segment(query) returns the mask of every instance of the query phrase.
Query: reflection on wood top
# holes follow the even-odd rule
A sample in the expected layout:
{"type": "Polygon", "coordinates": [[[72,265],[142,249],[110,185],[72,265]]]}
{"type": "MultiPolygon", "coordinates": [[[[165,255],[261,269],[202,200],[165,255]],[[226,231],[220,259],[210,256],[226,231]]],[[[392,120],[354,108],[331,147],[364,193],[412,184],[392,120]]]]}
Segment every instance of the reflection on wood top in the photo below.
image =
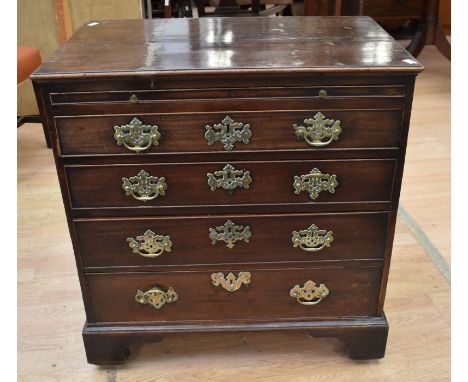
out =
{"type": "Polygon", "coordinates": [[[233,18],[172,19],[99,21],[87,23],[48,60],[34,73],[33,78],[99,76],[161,74],[200,72],[279,72],[283,71],[314,72],[360,72],[364,71],[381,72],[419,72],[424,68],[374,21],[368,17],[266,17],[244,18],[233,18]]]}

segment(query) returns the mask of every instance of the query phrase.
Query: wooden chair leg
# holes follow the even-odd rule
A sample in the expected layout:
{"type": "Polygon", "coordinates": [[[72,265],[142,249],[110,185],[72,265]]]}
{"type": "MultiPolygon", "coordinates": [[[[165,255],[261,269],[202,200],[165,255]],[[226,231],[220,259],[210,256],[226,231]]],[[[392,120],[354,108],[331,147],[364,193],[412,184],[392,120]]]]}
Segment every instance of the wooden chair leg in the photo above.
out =
{"type": "Polygon", "coordinates": [[[439,0],[426,0],[424,6],[424,12],[420,22],[420,25],[414,37],[407,49],[414,57],[417,57],[421,52],[425,45],[435,45],[440,52],[448,59],[451,60],[451,46],[444,33],[438,18],[439,0]]]}
{"type": "Polygon", "coordinates": [[[292,5],[290,4],[288,4],[284,9],[282,12],[282,15],[285,16],[290,16],[294,15],[292,13],[292,5]]]}
{"type": "Polygon", "coordinates": [[[438,24],[436,28],[435,35],[435,45],[440,52],[450,61],[451,61],[451,45],[447,39],[440,24],[438,24]]]}
{"type": "Polygon", "coordinates": [[[49,131],[47,129],[46,125],[43,123],[40,124],[42,125],[44,134],[47,147],[48,148],[50,149],[51,147],[51,141],[49,131]]]}
{"type": "Polygon", "coordinates": [[[152,11],[152,5],[151,0],[146,0],[147,8],[147,17],[148,19],[152,19],[153,18],[152,11]]]}
{"type": "Polygon", "coordinates": [[[194,2],[198,12],[198,17],[202,17],[206,15],[204,3],[204,0],[194,0],[194,2]]]}
{"type": "Polygon", "coordinates": [[[422,50],[425,45],[426,39],[426,33],[427,33],[425,29],[418,29],[415,34],[412,40],[406,49],[409,53],[415,57],[416,57],[420,54],[422,50]]]}
{"type": "Polygon", "coordinates": [[[259,15],[260,11],[260,0],[252,0],[252,11],[255,15],[259,15]]]}
{"type": "Polygon", "coordinates": [[[24,124],[25,123],[25,119],[24,116],[17,116],[17,128],[18,128],[24,124]]]}
{"type": "Polygon", "coordinates": [[[340,16],[341,14],[342,4],[342,0],[335,0],[334,3],[333,15],[336,16],[340,16]]]}
{"type": "Polygon", "coordinates": [[[51,149],[51,141],[49,132],[46,127],[42,122],[41,117],[38,115],[34,115],[30,116],[18,116],[17,119],[17,129],[25,123],[40,123],[42,126],[46,143],[47,147],[51,149]]]}

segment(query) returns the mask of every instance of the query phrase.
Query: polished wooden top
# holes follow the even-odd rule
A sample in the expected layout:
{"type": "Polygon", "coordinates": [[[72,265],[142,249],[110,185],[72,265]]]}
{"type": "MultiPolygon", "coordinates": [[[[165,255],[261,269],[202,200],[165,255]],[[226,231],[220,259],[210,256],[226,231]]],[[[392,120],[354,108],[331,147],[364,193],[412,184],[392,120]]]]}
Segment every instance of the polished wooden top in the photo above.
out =
{"type": "Polygon", "coordinates": [[[247,18],[232,18],[170,19],[142,20],[122,20],[90,22],[85,25],[33,74],[33,78],[99,76],[189,73],[210,71],[221,72],[321,72],[360,72],[364,71],[381,72],[419,72],[423,68],[408,52],[369,17],[261,17],[247,18]]]}

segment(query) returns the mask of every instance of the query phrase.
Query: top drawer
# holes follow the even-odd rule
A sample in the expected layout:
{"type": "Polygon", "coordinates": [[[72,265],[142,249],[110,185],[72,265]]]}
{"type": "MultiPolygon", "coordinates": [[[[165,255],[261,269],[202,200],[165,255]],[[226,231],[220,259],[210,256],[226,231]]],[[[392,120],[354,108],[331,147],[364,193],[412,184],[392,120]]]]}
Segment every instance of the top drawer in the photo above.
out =
{"type": "Polygon", "coordinates": [[[249,151],[329,149],[394,148],[399,147],[399,142],[402,113],[401,109],[342,110],[330,109],[326,110],[310,109],[293,111],[266,111],[219,113],[139,114],[78,116],[74,117],[60,116],[55,117],[60,155],[99,155],[160,153],[249,151]]]}
{"type": "Polygon", "coordinates": [[[251,151],[337,149],[364,149],[399,148],[403,113],[408,95],[405,80],[392,76],[299,76],[284,75],[273,77],[257,76],[190,77],[105,80],[92,82],[88,80],[50,84],[47,89],[47,103],[53,115],[58,139],[59,155],[63,156],[178,153],[219,153],[229,151],[251,151]]]}

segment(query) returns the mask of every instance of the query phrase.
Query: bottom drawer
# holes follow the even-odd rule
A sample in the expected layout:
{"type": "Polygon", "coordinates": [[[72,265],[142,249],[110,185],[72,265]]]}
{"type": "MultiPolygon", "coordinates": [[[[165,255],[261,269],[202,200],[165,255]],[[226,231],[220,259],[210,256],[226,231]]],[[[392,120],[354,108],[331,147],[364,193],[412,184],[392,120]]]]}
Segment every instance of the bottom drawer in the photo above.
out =
{"type": "Polygon", "coordinates": [[[381,272],[381,266],[370,266],[366,267],[324,268],[242,269],[234,268],[211,271],[186,271],[119,274],[115,273],[87,274],[86,279],[96,322],[178,321],[288,318],[311,318],[349,316],[370,316],[375,314],[376,310],[381,272]],[[212,275],[220,272],[224,274],[224,282],[212,275]],[[230,284],[225,281],[230,272],[234,277],[230,284]],[[218,280],[219,286],[214,286],[213,277],[218,280]],[[295,292],[302,298],[290,296],[295,292]],[[166,293],[171,287],[175,293],[166,293]],[[234,291],[229,291],[224,286],[230,289],[238,289],[234,291]],[[290,292],[297,284],[299,287],[290,292]],[[308,288],[303,288],[308,281],[308,288]],[[303,302],[309,304],[301,304],[298,299],[303,302]],[[241,276],[240,272],[248,273],[241,276]],[[311,282],[315,282],[315,289],[311,282]],[[159,307],[154,307],[150,302],[159,307]]]}

